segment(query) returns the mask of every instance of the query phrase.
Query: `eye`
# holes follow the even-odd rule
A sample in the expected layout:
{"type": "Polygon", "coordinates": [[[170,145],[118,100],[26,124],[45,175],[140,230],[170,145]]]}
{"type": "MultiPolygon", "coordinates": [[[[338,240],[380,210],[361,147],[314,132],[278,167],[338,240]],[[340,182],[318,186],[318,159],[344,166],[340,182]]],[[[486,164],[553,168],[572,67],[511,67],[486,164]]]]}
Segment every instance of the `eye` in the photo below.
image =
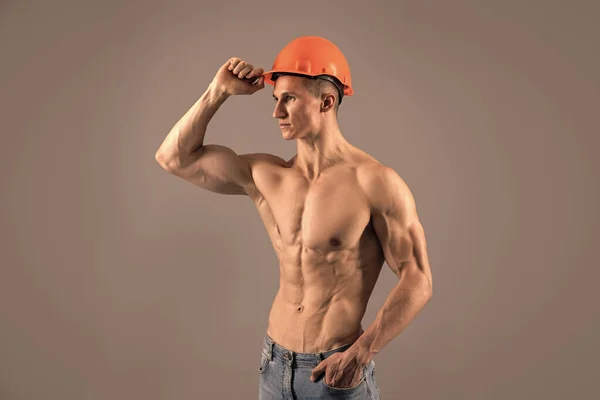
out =
{"type": "MultiPolygon", "coordinates": [[[[290,95],[286,95],[284,98],[284,102],[285,100],[286,102],[291,100],[295,100],[295,97],[290,95]]],[[[279,99],[273,96],[273,100],[276,102],[280,100],[279,99]]]]}

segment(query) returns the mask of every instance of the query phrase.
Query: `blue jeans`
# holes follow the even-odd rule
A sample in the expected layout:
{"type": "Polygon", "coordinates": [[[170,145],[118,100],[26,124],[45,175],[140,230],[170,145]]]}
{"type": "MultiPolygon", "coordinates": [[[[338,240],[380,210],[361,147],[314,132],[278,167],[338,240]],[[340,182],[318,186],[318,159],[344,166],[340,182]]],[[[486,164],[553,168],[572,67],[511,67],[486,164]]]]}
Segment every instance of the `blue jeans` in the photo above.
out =
{"type": "Polygon", "coordinates": [[[337,352],[342,352],[350,347],[352,343],[326,352],[316,353],[297,353],[283,347],[274,342],[269,336],[265,335],[262,351],[260,369],[259,400],[293,400],[326,399],[380,400],[380,393],[375,380],[375,364],[372,359],[364,368],[362,377],[358,384],[351,388],[335,388],[328,385],[324,382],[325,378],[324,374],[314,382],[310,381],[312,370],[323,360],[337,352]]]}

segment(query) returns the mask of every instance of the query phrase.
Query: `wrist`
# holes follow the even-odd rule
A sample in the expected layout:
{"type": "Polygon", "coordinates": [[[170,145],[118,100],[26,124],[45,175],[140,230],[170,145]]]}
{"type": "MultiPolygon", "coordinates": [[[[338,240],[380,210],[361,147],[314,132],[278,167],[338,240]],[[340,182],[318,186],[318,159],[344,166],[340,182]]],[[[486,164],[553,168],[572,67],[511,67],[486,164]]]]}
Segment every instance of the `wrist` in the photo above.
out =
{"type": "Polygon", "coordinates": [[[347,351],[351,353],[357,359],[361,365],[366,365],[375,357],[375,353],[371,352],[368,346],[359,340],[354,343],[347,351]]]}
{"type": "Polygon", "coordinates": [[[230,94],[221,86],[214,82],[212,82],[209,86],[207,91],[211,99],[212,99],[217,102],[221,103],[227,99],[227,98],[232,95],[230,94]]]}

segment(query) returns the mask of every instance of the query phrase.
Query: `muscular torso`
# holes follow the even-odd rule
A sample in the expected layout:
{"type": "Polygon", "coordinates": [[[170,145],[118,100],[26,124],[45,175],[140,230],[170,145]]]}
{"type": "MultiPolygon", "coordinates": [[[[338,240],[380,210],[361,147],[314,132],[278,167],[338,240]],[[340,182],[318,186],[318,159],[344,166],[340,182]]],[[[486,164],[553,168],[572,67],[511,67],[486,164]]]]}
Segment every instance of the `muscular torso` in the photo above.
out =
{"type": "Polygon", "coordinates": [[[303,174],[293,159],[288,162],[276,163],[269,161],[253,163],[252,173],[258,193],[254,200],[279,260],[280,284],[269,315],[267,334],[277,343],[295,352],[313,352],[326,351],[352,342],[360,336],[363,330],[361,322],[385,258],[371,223],[369,201],[356,174],[361,165],[375,162],[367,154],[356,152],[334,165],[324,170],[317,179],[310,179],[303,174]]]}

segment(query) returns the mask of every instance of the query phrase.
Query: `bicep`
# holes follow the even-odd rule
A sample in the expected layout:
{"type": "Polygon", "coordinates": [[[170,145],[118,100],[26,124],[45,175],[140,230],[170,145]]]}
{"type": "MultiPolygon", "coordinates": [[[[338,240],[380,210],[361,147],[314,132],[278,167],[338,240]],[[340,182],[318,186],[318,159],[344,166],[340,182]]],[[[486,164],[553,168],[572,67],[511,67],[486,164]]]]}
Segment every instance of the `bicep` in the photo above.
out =
{"type": "Polygon", "coordinates": [[[174,174],[197,186],[215,193],[233,195],[249,195],[254,186],[254,182],[249,161],[243,156],[238,155],[231,149],[225,146],[213,144],[203,146],[198,150],[191,154],[187,159],[182,161],[178,166],[170,171],[174,174]]]}
{"type": "Polygon", "coordinates": [[[407,281],[411,285],[420,285],[425,277],[431,286],[431,275],[424,229],[418,216],[413,195],[404,181],[392,171],[388,170],[372,189],[371,195],[372,203],[372,214],[373,226],[382,248],[387,263],[391,270],[400,278],[407,281]]]}
{"type": "Polygon", "coordinates": [[[408,289],[427,287],[430,292],[432,289],[432,280],[430,267],[428,259],[425,236],[423,226],[416,217],[411,224],[407,226],[402,226],[393,219],[394,218],[382,218],[377,230],[388,265],[408,289]]]}
{"type": "Polygon", "coordinates": [[[403,223],[403,218],[396,213],[376,210],[372,214],[373,226],[383,251],[388,266],[398,275],[402,266],[409,262],[414,261],[416,256],[416,252],[418,248],[417,225],[420,225],[416,219],[411,224],[403,223]]]}

